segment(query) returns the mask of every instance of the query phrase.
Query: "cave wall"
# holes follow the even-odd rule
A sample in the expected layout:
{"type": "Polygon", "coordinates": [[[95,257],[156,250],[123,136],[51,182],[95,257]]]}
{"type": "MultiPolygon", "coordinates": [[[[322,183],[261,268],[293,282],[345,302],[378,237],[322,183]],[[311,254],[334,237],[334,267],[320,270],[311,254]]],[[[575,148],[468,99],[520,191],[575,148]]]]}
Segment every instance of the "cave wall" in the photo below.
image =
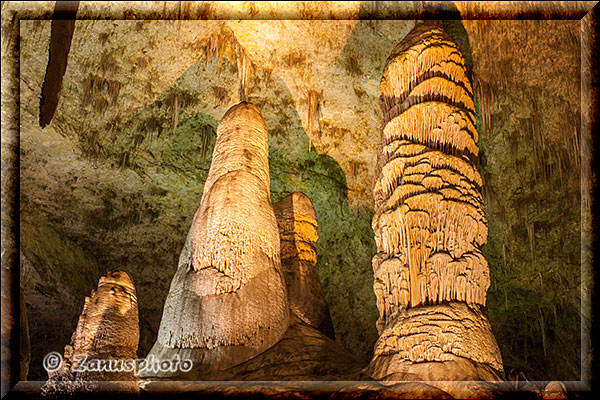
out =
{"type": "Polygon", "coordinates": [[[580,50],[579,21],[473,21],[464,22],[473,51],[474,90],[479,104],[481,133],[480,146],[484,151],[480,161],[490,233],[485,253],[492,266],[488,308],[491,322],[497,336],[504,338],[500,345],[505,364],[528,372],[530,379],[542,380],[547,376],[568,376],[575,380],[580,378],[580,347],[576,342],[581,333],[581,243],[582,211],[580,181],[590,179],[581,175],[580,124],[580,50]]]}
{"type": "MultiPolygon", "coordinates": [[[[376,248],[371,223],[373,212],[371,192],[380,132],[379,83],[386,57],[415,23],[410,20],[356,20],[359,16],[394,6],[358,2],[318,9],[304,3],[291,4],[286,12],[298,20],[280,21],[273,6],[250,3],[236,6],[206,3],[169,2],[156,4],[106,6],[101,3],[81,3],[76,24],[58,106],[52,122],[43,129],[38,125],[40,93],[47,65],[51,28],[49,20],[20,20],[19,64],[20,72],[20,244],[22,263],[29,271],[21,281],[28,309],[31,341],[30,379],[45,379],[40,359],[49,351],[61,351],[75,325],[85,297],[100,276],[111,270],[124,270],[134,278],[140,311],[140,357],[146,355],[156,336],[163,304],[210,165],[217,121],[229,106],[240,100],[240,89],[248,88],[248,98],[262,110],[269,134],[271,199],[274,203],[295,190],[307,194],[314,204],[319,226],[316,267],[331,314],[338,343],[366,362],[372,357],[377,318],[371,261],[376,248]],[[187,20],[225,16],[276,20],[187,20]],[[248,75],[238,73],[245,62],[250,66],[248,75]],[[314,15],[328,20],[301,20],[314,15]],[[99,20],[98,15],[110,15],[113,20],[99,20]],[[150,20],[163,17],[183,20],[150,20]]],[[[483,251],[490,264],[491,286],[488,293],[488,315],[502,353],[505,369],[522,368],[534,379],[578,379],[580,342],[579,310],[581,209],[580,196],[579,111],[580,48],[578,20],[520,21],[468,20],[445,24],[471,65],[482,153],[479,160],[489,225],[489,240],[483,251]]],[[[15,14],[49,17],[54,2],[40,2],[30,7],[6,1],[3,6],[3,103],[5,99],[5,32],[17,29],[11,22],[15,14]]],[[[466,4],[456,3],[460,13],[474,12],[466,4]]],[[[3,134],[3,172],[7,153],[3,134]]]]}

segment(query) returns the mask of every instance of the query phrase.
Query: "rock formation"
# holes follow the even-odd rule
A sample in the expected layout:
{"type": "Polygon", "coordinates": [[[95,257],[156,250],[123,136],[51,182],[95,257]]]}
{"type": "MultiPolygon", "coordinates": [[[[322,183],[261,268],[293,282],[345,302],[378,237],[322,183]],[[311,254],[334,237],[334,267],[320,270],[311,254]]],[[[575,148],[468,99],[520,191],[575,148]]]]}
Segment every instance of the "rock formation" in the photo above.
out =
{"type": "Polygon", "coordinates": [[[281,265],[287,288],[290,311],[290,325],[282,339],[263,353],[243,363],[211,376],[205,376],[205,379],[252,381],[292,380],[297,381],[321,380],[325,381],[346,380],[366,380],[371,379],[361,372],[362,363],[333,340],[335,335],[332,322],[315,267],[317,260],[317,255],[315,247],[318,236],[316,214],[311,201],[304,193],[294,192],[273,205],[279,229],[281,248],[281,265]]]}
{"type": "Polygon", "coordinates": [[[330,314],[315,267],[317,261],[316,242],[318,238],[316,214],[311,201],[304,193],[294,192],[273,205],[279,229],[281,248],[281,263],[287,288],[290,309],[300,320],[324,333],[332,339],[336,339],[330,314]]]}
{"type": "Polygon", "coordinates": [[[240,364],[223,371],[217,371],[203,376],[203,380],[265,381],[363,381],[372,380],[362,372],[364,364],[341,346],[314,327],[306,323],[293,313],[290,316],[290,326],[281,340],[261,354],[240,364]]]}
{"type": "Polygon", "coordinates": [[[380,316],[377,325],[380,335],[375,347],[375,354],[368,370],[375,380],[498,380],[502,369],[500,353],[489,324],[482,311],[490,282],[488,264],[481,250],[487,239],[487,224],[481,192],[482,180],[475,166],[478,137],[472,91],[461,52],[438,22],[421,22],[396,46],[386,63],[380,89],[380,102],[383,112],[382,140],[378,155],[377,177],[374,188],[375,214],[372,221],[378,252],[373,259],[374,287],[380,316]]]}
{"type": "Polygon", "coordinates": [[[568,397],[567,389],[563,383],[559,381],[552,381],[547,384],[542,392],[542,399],[567,399],[568,397]]]}
{"type": "Polygon", "coordinates": [[[47,360],[49,379],[44,388],[44,393],[65,393],[89,390],[94,386],[87,381],[121,381],[117,388],[124,391],[138,391],[138,380],[136,372],[137,350],[139,338],[138,308],[136,291],[132,279],[126,272],[116,271],[100,278],[97,289],[92,292],[91,296],[85,298],[84,306],[75,331],[72,336],[70,344],[65,346],[64,356],[59,365],[52,365],[58,358],[47,360]],[[112,360],[111,364],[106,364],[106,360],[112,360]]]}
{"type": "MultiPolygon", "coordinates": [[[[363,363],[348,352],[333,340],[334,332],[329,312],[315,268],[317,257],[315,246],[318,235],[316,214],[310,199],[302,193],[294,192],[273,205],[279,228],[281,244],[281,267],[287,288],[290,312],[289,326],[281,339],[261,353],[247,360],[227,368],[215,368],[209,365],[201,371],[197,371],[190,375],[202,380],[269,381],[284,381],[288,380],[301,381],[369,380],[370,378],[362,373],[363,363]]],[[[149,377],[144,383],[145,390],[156,384],[152,381],[154,377],[149,377]]],[[[265,299],[280,293],[261,292],[265,299]]],[[[273,320],[276,330],[280,321],[273,320]]]]}
{"type": "Polygon", "coordinates": [[[200,206],[194,217],[186,242],[180,256],[178,269],[173,279],[165,304],[157,340],[149,355],[159,360],[173,359],[176,355],[193,362],[194,368],[187,374],[181,375],[181,371],[158,373],[141,373],[142,377],[159,379],[164,378],[196,379],[212,370],[222,370],[241,363],[271,347],[283,336],[289,325],[289,308],[284,280],[281,271],[279,233],[270,199],[267,130],[261,113],[256,106],[243,101],[229,109],[219,123],[211,167],[204,188],[200,206]]]}

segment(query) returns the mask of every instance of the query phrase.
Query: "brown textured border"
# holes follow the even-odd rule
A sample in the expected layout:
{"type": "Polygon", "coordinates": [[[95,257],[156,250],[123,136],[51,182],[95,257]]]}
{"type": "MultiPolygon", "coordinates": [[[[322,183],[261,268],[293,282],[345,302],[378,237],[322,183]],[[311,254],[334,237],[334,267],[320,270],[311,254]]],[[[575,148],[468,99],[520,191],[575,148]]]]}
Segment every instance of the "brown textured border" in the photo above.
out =
{"type": "MultiPolygon", "coordinates": [[[[596,141],[591,133],[600,131],[598,96],[598,8],[597,1],[577,2],[506,2],[440,2],[426,1],[398,2],[386,1],[346,2],[341,6],[332,2],[310,2],[278,3],[276,8],[267,9],[264,2],[198,2],[192,9],[187,2],[124,2],[112,3],[106,2],[82,2],[76,19],[159,20],[251,19],[255,20],[302,19],[324,20],[341,19],[574,19],[581,21],[582,65],[581,77],[582,115],[582,176],[590,177],[589,181],[582,181],[582,200],[587,200],[587,207],[582,206],[582,329],[581,380],[565,382],[568,391],[585,392],[593,389],[592,340],[598,332],[591,314],[595,299],[591,250],[595,243],[596,219],[591,211],[596,200],[598,161],[592,150],[596,141]],[[322,8],[326,3],[330,10],[322,8]]],[[[55,2],[8,2],[2,1],[2,179],[1,192],[2,220],[1,259],[2,331],[2,368],[1,391],[2,398],[10,391],[15,397],[38,396],[42,382],[19,382],[19,222],[19,20],[38,19],[51,19],[55,2]]],[[[410,396],[406,391],[412,386],[397,387],[400,392],[374,382],[165,382],[157,386],[155,392],[170,395],[191,391],[228,397],[250,397],[258,394],[262,397],[304,397],[309,396],[355,398],[361,396],[384,398],[410,396]]],[[[106,382],[104,395],[111,390],[111,384],[106,382]]],[[[466,391],[470,382],[464,382],[466,391]]],[[[497,389],[505,390],[506,386],[502,385],[497,389]]]]}
{"type": "Polygon", "coordinates": [[[581,219],[582,223],[581,236],[581,338],[581,381],[577,384],[583,384],[583,390],[591,390],[596,388],[598,371],[597,354],[593,346],[593,338],[598,335],[597,321],[594,317],[593,312],[596,301],[595,289],[594,265],[596,260],[597,230],[597,218],[593,212],[595,208],[598,191],[597,175],[599,170],[598,163],[598,157],[594,153],[598,140],[595,136],[600,130],[600,110],[598,96],[598,75],[600,64],[599,59],[600,55],[598,39],[600,5],[596,4],[581,20],[580,30],[581,34],[581,134],[582,161],[581,166],[581,194],[582,202],[581,219]]]}

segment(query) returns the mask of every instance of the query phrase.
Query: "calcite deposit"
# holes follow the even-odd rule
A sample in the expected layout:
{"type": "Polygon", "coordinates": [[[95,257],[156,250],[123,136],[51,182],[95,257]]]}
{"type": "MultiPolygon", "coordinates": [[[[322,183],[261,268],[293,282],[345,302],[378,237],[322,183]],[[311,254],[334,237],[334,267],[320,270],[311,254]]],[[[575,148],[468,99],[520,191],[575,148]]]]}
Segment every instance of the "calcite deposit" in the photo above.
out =
{"type": "MultiPolygon", "coordinates": [[[[191,378],[210,370],[221,370],[238,364],[261,353],[281,339],[289,324],[289,308],[285,283],[281,272],[279,232],[270,199],[267,132],[261,113],[256,106],[243,102],[230,108],[219,122],[212,162],[199,208],[194,217],[165,305],[157,340],[149,355],[159,360],[173,359],[177,355],[194,363],[194,369],[184,376],[191,378]]],[[[153,378],[172,378],[182,371],[144,372],[142,376],[153,378]]]]}
{"type": "Polygon", "coordinates": [[[305,323],[319,330],[334,340],[335,335],[331,318],[315,266],[317,262],[316,243],[318,236],[318,224],[314,208],[308,196],[299,192],[294,192],[273,205],[279,228],[281,248],[281,263],[286,283],[291,311],[305,323]]]}
{"type": "Polygon", "coordinates": [[[199,376],[206,380],[271,381],[334,381],[371,380],[362,370],[365,363],[358,359],[333,340],[335,336],[328,307],[323,294],[315,266],[318,258],[315,247],[318,236],[316,214],[309,196],[295,191],[273,205],[278,226],[281,244],[281,266],[287,289],[290,311],[290,325],[282,339],[262,353],[240,364],[224,370],[203,371],[199,376]]]}
{"type": "Polygon", "coordinates": [[[100,278],[97,289],[92,292],[91,296],[85,298],[84,306],[70,343],[65,346],[63,359],[56,367],[50,357],[47,361],[49,379],[43,388],[46,393],[66,393],[91,390],[88,381],[123,381],[116,388],[126,391],[136,392],[138,388],[137,365],[137,351],[139,339],[138,307],[135,287],[129,274],[123,271],[116,271],[100,278]]]}
{"type": "Polygon", "coordinates": [[[482,181],[474,163],[478,154],[474,103],[463,57],[458,47],[443,29],[440,22],[420,22],[393,50],[385,66],[380,91],[380,102],[383,113],[382,141],[378,155],[378,173],[374,188],[375,212],[372,223],[378,252],[373,259],[374,287],[380,316],[377,325],[380,334],[369,370],[375,379],[394,380],[497,380],[502,370],[500,353],[488,322],[481,310],[490,284],[488,263],[481,250],[487,239],[488,229],[481,192],[482,181]]]}

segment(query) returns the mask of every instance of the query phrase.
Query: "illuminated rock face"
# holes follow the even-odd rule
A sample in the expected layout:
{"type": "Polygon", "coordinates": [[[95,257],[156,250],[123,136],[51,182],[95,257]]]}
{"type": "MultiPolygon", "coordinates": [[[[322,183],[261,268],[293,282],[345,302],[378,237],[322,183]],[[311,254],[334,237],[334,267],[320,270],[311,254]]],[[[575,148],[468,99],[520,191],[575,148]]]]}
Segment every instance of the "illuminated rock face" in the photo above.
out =
{"type": "Polygon", "coordinates": [[[45,386],[46,391],[77,391],[90,389],[81,381],[124,381],[120,387],[124,390],[138,391],[138,379],[135,373],[135,363],[139,338],[138,308],[136,291],[132,279],[126,272],[117,271],[100,278],[97,289],[92,292],[91,296],[85,298],[84,307],[78,321],[76,329],[72,336],[70,345],[65,346],[64,358],[57,371],[49,372],[49,380],[45,386]],[[114,367],[107,367],[99,371],[102,360],[115,360],[114,367]],[[98,360],[98,368],[94,367],[94,360],[98,360]]]}
{"type": "Polygon", "coordinates": [[[315,266],[317,261],[316,244],[318,237],[316,214],[311,200],[301,192],[294,192],[273,205],[279,229],[281,246],[281,263],[287,287],[290,309],[300,320],[324,333],[333,340],[335,336],[332,321],[315,266]]]}
{"type": "Polygon", "coordinates": [[[321,287],[316,269],[317,255],[315,247],[318,236],[316,214],[311,200],[303,193],[293,192],[273,205],[278,226],[281,244],[281,266],[287,288],[290,311],[290,325],[282,339],[262,353],[242,363],[230,368],[202,374],[204,380],[252,380],[257,381],[284,380],[366,380],[371,379],[362,372],[364,364],[335,342],[333,326],[327,305],[321,287]]]}
{"type": "Polygon", "coordinates": [[[380,89],[380,101],[384,117],[376,180],[374,188],[375,214],[372,221],[378,252],[373,259],[374,287],[380,316],[377,325],[380,337],[375,346],[375,355],[369,370],[375,379],[410,379],[415,378],[439,380],[497,379],[497,372],[502,370],[501,356],[487,320],[479,309],[486,304],[486,292],[490,284],[488,263],[480,250],[487,240],[487,224],[481,192],[482,180],[474,164],[478,154],[475,112],[471,86],[467,77],[463,58],[457,46],[437,22],[427,22],[418,24],[393,51],[386,63],[380,89]]]}
{"type": "Polygon", "coordinates": [[[171,359],[176,355],[194,362],[194,369],[183,377],[179,371],[159,372],[152,376],[140,375],[151,378],[198,378],[201,371],[225,369],[238,364],[264,351],[281,339],[289,324],[289,308],[284,280],[281,271],[279,234],[276,220],[270,200],[267,131],[262,115],[255,105],[242,102],[229,109],[219,123],[211,167],[206,181],[200,206],[195,215],[165,304],[157,341],[149,354],[160,360],[171,359]]]}

